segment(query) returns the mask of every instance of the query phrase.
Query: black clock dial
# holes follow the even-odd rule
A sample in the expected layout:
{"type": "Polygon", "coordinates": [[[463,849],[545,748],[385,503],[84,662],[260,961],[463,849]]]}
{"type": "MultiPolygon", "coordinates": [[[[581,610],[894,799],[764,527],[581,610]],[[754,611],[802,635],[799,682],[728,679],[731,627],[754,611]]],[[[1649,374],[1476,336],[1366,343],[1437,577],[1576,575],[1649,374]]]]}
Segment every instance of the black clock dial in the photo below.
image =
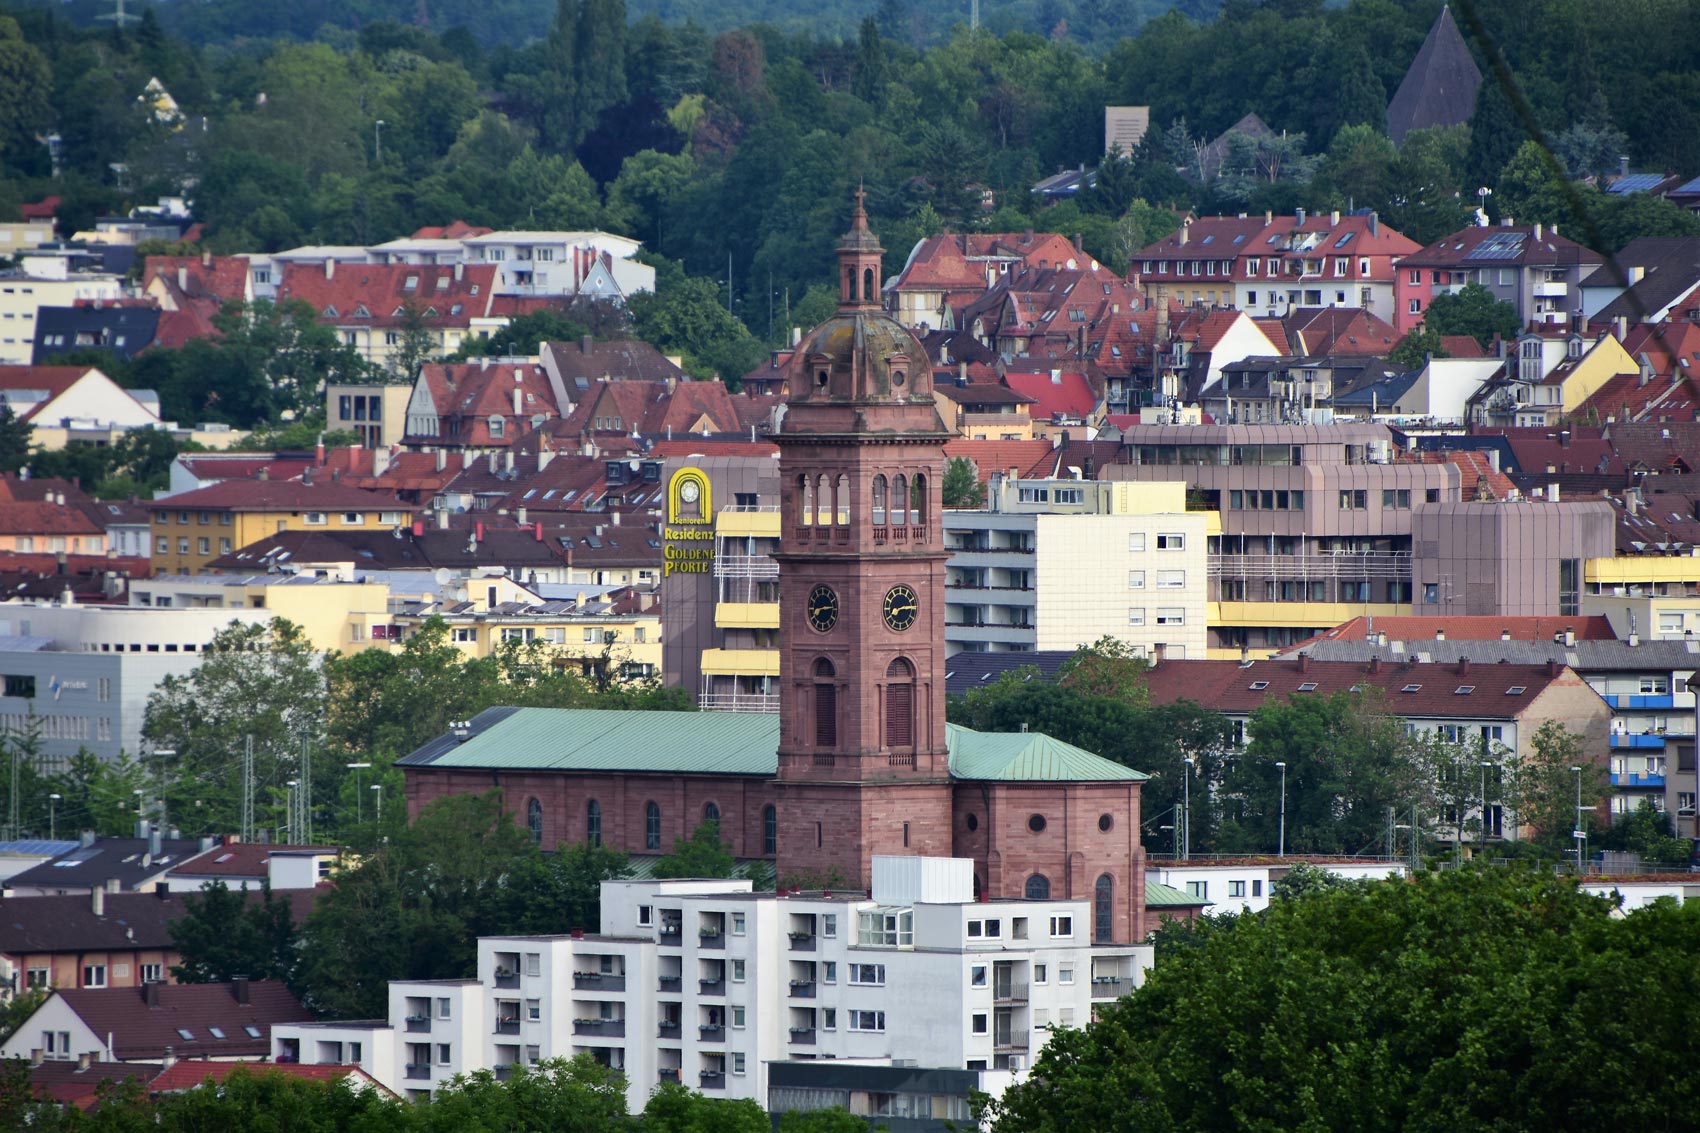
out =
{"type": "Polygon", "coordinates": [[[839,598],[831,587],[822,584],[814,587],[808,596],[807,609],[807,617],[809,625],[818,632],[825,633],[833,629],[838,619],[839,611],[839,598]]]}
{"type": "Polygon", "coordinates": [[[882,611],[885,623],[893,630],[899,632],[906,631],[914,625],[918,617],[918,597],[916,591],[908,584],[898,584],[887,591],[883,602],[882,611]]]}

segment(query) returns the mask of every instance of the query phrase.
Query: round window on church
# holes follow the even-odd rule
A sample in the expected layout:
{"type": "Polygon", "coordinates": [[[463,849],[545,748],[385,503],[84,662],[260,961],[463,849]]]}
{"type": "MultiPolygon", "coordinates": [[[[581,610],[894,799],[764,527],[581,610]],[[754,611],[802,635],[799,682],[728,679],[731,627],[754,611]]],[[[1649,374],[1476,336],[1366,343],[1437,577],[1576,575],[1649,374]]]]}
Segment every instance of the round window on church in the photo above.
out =
{"type": "Polygon", "coordinates": [[[1108,832],[1114,827],[1114,817],[1110,814],[1106,813],[1101,815],[1098,821],[1098,826],[1101,832],[1108,832]]]}
{"type": "Polygon", "coordinates": [[[966,816],[965,823],[966,827],[969,832],[973,832],[977,830],[979,825],[979,821],[976,814],[971,813],[966,816]]]}
{"type": "Polygon", "coordinates": [[[1036,833],[1042,833],[1046,828],[1047,823],[1044,816],[1039,814],[1033,814],[1028,821],[1028,827],[1031,832],[1036,833]]]}

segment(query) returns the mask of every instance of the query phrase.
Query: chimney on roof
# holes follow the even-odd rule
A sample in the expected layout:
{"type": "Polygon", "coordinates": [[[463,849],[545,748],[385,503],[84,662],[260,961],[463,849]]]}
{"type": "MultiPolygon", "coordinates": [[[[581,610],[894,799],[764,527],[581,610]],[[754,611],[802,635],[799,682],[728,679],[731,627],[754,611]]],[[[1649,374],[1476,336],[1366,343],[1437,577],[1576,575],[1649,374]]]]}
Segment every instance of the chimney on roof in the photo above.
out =
{"type": "Polygon", "coordinates": [[[1542,222],[1536,222],[1533,226],[1533,239],[1538,242],[1543,238],[1544,231],[1542,222]]]}
{"type": "Polygon", "coordinates": [[[1184,247],[1188,244],[1190,226],[1192,222],[1190,217],[1183,220],[1176,236],[1178,246],[1184,247]]]}
{"type": "Polygon", "coordinates": [[[515,514],[517,524],[522,527],[526,525],[527,521],[527,509],[523,504],[516,508],[515,514]]]}
{"type": "Polygon", "coordinates": [[[204,249],[201,252],[201,263],[203,267],[211,267],[212,255],[210,250],[204,249]]]}
{"type": "Polygon", "coordinates": [[[417,539],[424,534],[424,521],[416,518],[412,521],[411,529],[413,537],[417,539]]]}
{"type": "Polygon", "coordinates": [[[1377,237],[1379,228],[1379,217],[1377,212],[1372,211],[1369,215],[1368,222],[1369,233],[1371,237],[1377,237]]]}
{"type": "Polygon", "coordinates": [[[1341,214],[1339,210],[1335,209],[1330,212],[1330,227],[1337,227],[1340,223],[1341,214]]]}
{"type": "Polygon", "coordinates": [[[1503,628],[1500,637],[1501,641],[1509,641],[1513,638],[1509,628],[1503,628]]]}
{"type": "Polygon", "coordinates": [[[1382,661],[1379,655],[1373,655],[1369,662],[1368,672],[1372,675],[1378,675],[1381,671],[1382,661]]]}
{"type": "Polygon", "coordinates": [[[245,976],[237,976],[232,978],[231,989],[233,997],[238,1004],[245,1005],[250,1004],[250,979],[245,976]]]}
{"type": "MultiPolygon", "coordinates": [[[[1163,642],[1156,642],[1153,647],[1153,666],[1161,665],[1167,661],[1167,645],[1163,642]]],[[[1024,724],[1023,731],[1027,730],[1024,724]]]]}
{"type": "Polygon", "coordinates": [[[90,1067],[94,1059],[94,1052],[83,1052],[78,1057],[78,1071],[87,1071],[90,1067]]]}
{"type": "Polygon", "coordinates": [[[1573,648],[1576,643],[1576,635],[1573,626],[1566,626],[1563,632],[1563,637],[1564,643],[1567,648],[1573,648]]]}
{"type": "Polygon", "coordinates": [[[186,265],[179,265],[177,269],[177,283],[179,290],[187,292],[188,269],[186,265]]]}
{"type": "Polygon", "coordinates": [[[477,520],[474,526],[474,543],[483,543],[485,532],[483,520],[477,520]]]}
{"type": "Polygon", "coordinates": [[[91,912],[96,917],[102,917],[106,914],[104,906],[105,898],[105,891],[103,885],[97,884],[91,888],[91,912]]]}
{"type": "Polygon", "coordinates": [[[439,530],[448,530],[450,526],[450,517],[449,510],[445,507],[437,507],[436,511],[437,525],[439,530]]]}
{"type": "Polygon", "coordinates": [[[141,993],[144,1003],[148,1007],[156,1009],[159,1005],[159,991],[162,981],[154,980],[147,980],[142,984],[141,993]]]}
{"type": "Polygon", "coordinates": [[[1295,211],[1296,225],[1301,227],[1306,223],[1307,215],[1305,208],[1297,208],[1295,211]]]}
{"type": "Polygon", "coordinates": [[[539,542],[543,542],[543,524],[540,520],[533,524],[533,530],[535,541],[539,542]]]}
{"type": "Polygon", "coordinates": [[[148,838],[149,853],[158,858],[162,851],[162,830],[156,823],[150,830],[148,838]]]}
{"type": "Polygon", "coordinates": [[[1446,633],[1444,627],[1437,627],[1435,634],[1435,640],[1440,641],[1446,641],[1446,633]]]}
{"type": "Polygon", "coordinates": [[[1557,481],[1549,483],[1547,490],[1547,499],[1551,502],[1556,503],[1560,502],[1560,486],[1557,481]]]}
{"type": "Polygon", "coordinates": [[[1468,676],[1470,669],[1470,659],[1466,656],[1460,656],[1458,664],[1458,671],[1460,676],[1468,676]]]}
{"type": "Polygon", "coordinates": [[[1301,652],[1297,654],[1297,668],[1300,673],[1307,673],[1310,663],[1309,653],[1301,652]]]}
{"type": "Polygon", "coordinates": [[[458,261],[454,266],[454,277],[457,282],[461,281],[464,276],[464,263],[458,261]]]}
{"type": "Polygon", "coordinates": [[[1555,678],[1559,675],[1561,667],[1560,662],[1555,658],[1549,658],[1547,664],[1547,676],[1550,678],[1555,678]]]}

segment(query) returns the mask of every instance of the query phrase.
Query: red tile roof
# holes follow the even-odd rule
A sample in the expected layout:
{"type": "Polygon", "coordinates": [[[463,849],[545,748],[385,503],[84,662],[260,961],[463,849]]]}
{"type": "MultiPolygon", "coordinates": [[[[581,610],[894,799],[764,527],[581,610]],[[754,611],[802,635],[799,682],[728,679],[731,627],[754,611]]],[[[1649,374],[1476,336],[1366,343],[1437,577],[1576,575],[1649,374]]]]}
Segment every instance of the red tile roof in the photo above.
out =
{"type": "Polygon", "coordinates": [[[1473,451],[1446,450],[1442,451],[1422,451],[1402,453],[1396,458],[1399,463],[1437,464],[1450,463],[1460,468],[1460,499],[1467,501],[1482,499],[1507,500],[1518,490],[1509,477],[1493,468],[1490,458],[1485,452],[1473,451]],[[1486,495],[1482,495],[1482,481],[1486,481],[1486,495]]]}
{"type": "Polygon", "coordinates": [[[250,480],[261,478],[262,472],[267,480],[278,481],[298,479],[313,463],[311,454],[226,453],[222,454],[186,455],[179,457],[178,464],[194,478],[201,481],[250,480]]]}
{"type": "Polygon", "coordinates": [[[1016,476],[1023,478],[1047,478],[1056,475],[1057,451],[1049,440],[1042,439],[1009,441],[958,439],[945,442],[946,459],[968,458],[972,462],[982,483],[987,483],[992,474],[1014,471],[1016,476]]]}
{"type": "Polygon", "coordinates": [[[95,1061],[86,1066],[79,1061],[48,1060],[28,1068],[29,1087],[36,1096],[84,1111],[92,1110],[99,1099],[101,1088],[108,1083],[122,1083],[132,1077],[145,1084],[159,1068],[154,1064],[144,1063],[106,1062],[95,1061]]]}
{"type": "Polygon", "coordinates": [[[181,1092],[211,1083],[221,1083],[232,1074],[240,1071],[253,1075],[276,1074],[291,1078],[329,1083],[348,1078],[360,1080],[362,1084],[385,1089],[358,1066],[252,1061],[213,1061],[192,1060],[176,1062],[147,1081],[147,1091],[154,1094],[181,1092]]]}
{"type": "Polygon", "coordinates": [[[410,238],[417,239],[463,239],[492,233],[494,229],[470,224],[458,219],[444,226],[424,226],[415,231],[410,238]]]}
{"type": "Polygon", "coordinates": [[[1030,415],[1036,420],[1050,420],[1060,417],[1089,418],[1097,408],[1099,401],[1085,375],[1077,371],[1061,369],[1047,373],[1008,372],[1003,381],[1009,388],[1033,400],[1030,415]]]}
{"type": "Polygon", "coordinates": [[[334,483],[307,484],[297,480],[230,480],[153,501],[154,510],[225,510],[251,512],[327,512],[395,510],[398,506],[394,497],[334,483]]]}
{"type": "Polygon", "coordinates": [[[61,989],[54,992],[97,1036],[111,1035],[113,1052],[120,1062],[162,1058],[169,1048],[179,1058],[211,1057],[230,1058],[267,1056],[270,1052],[270,1027],[278,1023],[311,1021],[311,1015],[279,980],[257,980],[247,983],[247,1003],[240,1003],[233,984],[162,984],[139,988],[61,989]],[[157,994],[157,1005],[150,1006],[145,997],[157,994]],[[225,1036],[221,1040],[212,1032],[215,1027],[225,1036]]]}
{"type": "Polygon", "coordinates": [[[219,847],[186,862],[170,871],[173,877],[213,878],[266,877],[269,871],[269,862],[274,855],[334,855],[340,852],[336,846],[299,846],[251,843],[236,843],[219,847]]]}
{"type": "Polygon", "coordinates": [[[429,442],[460,447],[499,448],[510,446],[523,427],[560,417],[560,408],[549,378],[542,366],[530,363],[428,363],[422,367],[418,381],[429,393],[436,412],[438,431],[434,434],[409,434],[408,444],[429,442]],[[490,418],[499,417],[504,422],[500,437],[491,433],[490,418]]]}
{"type": "Polygon", "coordinates": [[[40,219],[55,219],[62,199],[56,195],[48,195],[38,202],[31,202],[22,204],[19,209],[21,218],[25,220],[40,219]]]}
{"type": "Polygon", "coordinates": [[[1577,409],[1573,416],[1586,420],[1597,420],[1603,423],[1651,421],[1660,422],[1694,422],[1697,418],[1697,400],[1693,381],[1683,374],[1675,378],[1655,377],[1643,383],[1640,374],[1623,374],[1611,378],[1577,409]]]}
{"type": "Polygon", "coordinates": [[[489,314],[497,268],[496,264],[434,265],[342,263],[327,276],[326,265],[318,263],[285,263],[278,291],[280,301],[299,299],[311,306],[321,321],[339,326],[399,327],[407,323],[409,306],[417,311],[426,327],[470,327],[471,320],[489,314]]]}
{"type": "Polygon", "coordinates": [[[1533,225],[1474,227],[1462,229],[1403,257],[1400,268],[1476,266],[1522,267],[1536,265],[1580,264],[1595,265],[1604,262],[1600,255],[1558,234],[1550,227],[1543,227],[1540,238],[1535,238],[1533,225]]]}
{"type": "Polygon", "coordinates": [[[173,294],[191,298],[209,298],[219,301],[243,300],[248,293],[250,262],[247,256],[148,256],[145,261],[142,283],[144,288],[156,279],[167,285],[173,294]]]}
{"type": "Polygon", "coordinates": [[[1431,718],[1513,719],[1524,711],[1555,681],[1583,682],[1562,665],[1554,677],[1546,665],[1479,664],[1462,673],[1460,665],[1431,663],[1381,664],[1335,661],[1314,661],[1301,657],[1249,662],[1197,660],[1167,661],[1154,665],[1144,677],[1153,704],[1190,700],[1210,709],[1233,715],[1248,715],[1264,704],[1313,693],[1323,697],[1357,688],[1382,690],[1388,710],[1402,717],[1431,718]]]}
{"type": "Polygon", "coordinates": [[[1441,337],[1441,345],[1447,356],[1454,358],[1484,358],[1493,356],[1491,352],[1481,347],[1480,343],[1471,335],[1452,335],[1441,337]]]}
{"type": "MultiPolygon", "coordinates": [[[[1355,618],[1326,631],[1314,640],[1347,641],[1366,641],[1371,632],[1387,635],[1390,641],[1415,642],[1434,638],[1442,632],[1449,641],[1500,640],[1507,631],[1513,640],[1546,642],[1567,631],[1574,632],[1578,640],[1616,640],[1609,619],[1603,616],[1542,617],[1538,616],[1378,616],[1355,618]]],[[[1286,651],[1296,651],[1305,647],[1302,643],[1286,651]]]]}
{"type": "Polygon", "coordinates": [[[87,366],[59,365],[0,365],[0,390],[21,391],[44,391],[47,396],[42,400],[30,405],[20,412],[14,409],[19,419],[28,421],[94,369],[87,366]]]}
{"type": "Polygon", "coordinates": [[[1371,313],[1358,308],[1332,307],[1301,309],[1289,313],[1286,321],[1289,342],[1295,345],[1295,353],[1307,356],[1326,355],[1348,357],[1383,356],[1399,341],[1400,335],[1396,328],[1371,313]]]}

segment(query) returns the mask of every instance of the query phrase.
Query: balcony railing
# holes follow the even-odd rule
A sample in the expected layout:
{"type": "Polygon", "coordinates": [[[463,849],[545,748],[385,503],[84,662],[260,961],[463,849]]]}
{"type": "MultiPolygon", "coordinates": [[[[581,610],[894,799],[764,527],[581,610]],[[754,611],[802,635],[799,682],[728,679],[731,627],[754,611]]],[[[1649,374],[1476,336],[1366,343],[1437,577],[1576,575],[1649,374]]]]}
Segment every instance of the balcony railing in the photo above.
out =
{"type": "Polygon", "coordinates": [[[1664,748],[1667,739],[1666,735],[1657,733],[1643,734],[1613,733],[1610,737],[1610,748],[1664,748]]]}
{"type": "Polygon", "coordinates": [[[1093,977],[1091,994],[1093,998],[1118,998],[1132,991],[1132,981],[1112,976],[1093,977]]]}
{"type": "Polygon", "coordinates": [[[1603,697],[1610,707],[1621,709],[1670,709],[1675,707],[1673,694],[1668,692],[1660,694],[1608,694],[1603,697]]]}
{"type": "Polygon", "coordinates": [[[431,1024],[428,1015],[407,1016],[405,1023],[405,1031],[412,1033],[430,1032],[431,1024]]]}
{"type": "Polygon", "coordinates": [[[718,930],[704,930],[699,932],[699,948],[706,949],[725,949],[724,933],[718,930]]]}
{"type": "Polygon", "coordinates": [[[1659,772],[1612,772],[1610,778],[1612,787],[1641,788],[1663,788],[1666,784],[1666,774],[1659,772]]]}
{"type": "Polygon", "coordinates": [[[804,952],[812,952],[816,950],[816,936],[812,933],[803,933],[793,932],[789,934],[791,951],[804,952]]]}
{"type": "Polygon", "coordinates": [[[725,1075],[723,1071],[704,1071],[699,1076],[699,1084],[701,1089],[723,1089],[725,1085],[725,1075]]]}
{"type": "Polygon", "coordinates": [[[1009,1003],[1026,1002],[1029,997],[1029,987],[1027,983],[1019,981],[1005,981],[1001,983],[994,983],[994,1001],[1002,1003],[1009,1003]]]}
{"type": "Polygon", "coordinates": [[[700,995],[719,996],[725,996],[725,979],[704,979],[699,981],[699,991],[700,995]]]}
{"type": "Polygon", "coordinates": [[[816,1045],[816,1029],[812,1027],[793,1027],[789,1029],[790,1043],[798,1045],[816,1045]]]}
{"type": "Polygon", "coordinates": [[[509,989],[518,988],[520,983],[517,972],[505,971],[498,969],[494,976],[494,987],[501,989],[509,989]]]}
{"type": "Polygon", "coordinates": [[[680,1083],[681,1079],[681,1072],[680,1068],[674,1067],[662,1067],[658,1069],[658,1082],[664,1082],[680,1083]]]}
{"type": "Polygon", "coordinates": [[[669,1022],[663,1021],[658,1026],[658,1038],[678,1040],[682,1038],[682,1025],[677,1022],[669,1022]]]}
{"type": "Polygon", "coordinates": [[[1359,580],[1409,580],[1412,576],[1410,552],[1336,552],[1330,551],[1291,555],[1213,555],[1208,557],[1207,570],[1209,578],[1257,580],[1313,580],[1336,579],[1359,580]]]}
{"type": "Polygon", "coordinates": [[[705,1041],[718,1041],[724,1038],[725,1029],[723,1024],[707,1024],[699,1026],[699,1039],[705,1041]]]}
{"type": "Polygon", "coordinates": [[[701,692],[699,696],[699,709],[706,711],[756,712],[767,713],[777,712],[780,707],[780,699],[777,693],[717,692],[701,692]]]}
{"type": "Polygon", "coordinates": [[[658,944],[665,946],[679,946],[682,942],[682,925],[669,925],[663,924],[658,931],[658,944]]]}
{"type": "Polygon", "coordinates": [[[495,1023],[495,1033],[502,1035],[518,1035],[520,1031],[520,1021],[517,1017],[509,1019],[498,1019],[495,1023]]]}
{"type": "Polygon", "coordinates": [[[430,1065],[426,1063],[407,1063],[405,1067],[404,1075],[407,1080],[428,1080],[430,1076],[430,1065]]]}
{"type": "Polygon", "coordinates": [[[625,1037],[625,1020],[575,1020],[574,1027],[574,1034],[581,1035],[593,1035],[613,1037],[625,1037]]]}
{"type": "Polygon", "coordinates": [[[660,976],[658,982],[658,990],[662,993],[677,994],[682,992],[682,977],[676,976],[660,976]]]}
{"type": "Polygon", "coordinates": [[[507,1081],[511,1079],[514,1069],[514,1064],[504,1064],[498,1065],[493,1068],[494,1077],[500,1081],[507,1081]]]}
{"type": "Polygon", "coordinates": [[[812,980],[791,980],[790,985],[790,997],[811,999],[816,997],[816,983],[812,980]]]}
{"type": "Polygon", "coordinates": [[[626,984],[625,975],[602,973],[574,973],[574,988],[580,990],[611,992],[624,992],[626,984]]]}
{"type": "Polygon", "coordinates": [[[714,577],[759,580],[776,580],[779,576],[779,564],[767,555],[724,554],[717,557],[713,565],[714,577]]]}
{"type": "Polygon", "coordinates": [[[1028,1032],[1024,1030],[997,1031],[994,1036],[994,1047],[999,1050],[1027,1050],[1029,1046],[1028,1032]]]}

